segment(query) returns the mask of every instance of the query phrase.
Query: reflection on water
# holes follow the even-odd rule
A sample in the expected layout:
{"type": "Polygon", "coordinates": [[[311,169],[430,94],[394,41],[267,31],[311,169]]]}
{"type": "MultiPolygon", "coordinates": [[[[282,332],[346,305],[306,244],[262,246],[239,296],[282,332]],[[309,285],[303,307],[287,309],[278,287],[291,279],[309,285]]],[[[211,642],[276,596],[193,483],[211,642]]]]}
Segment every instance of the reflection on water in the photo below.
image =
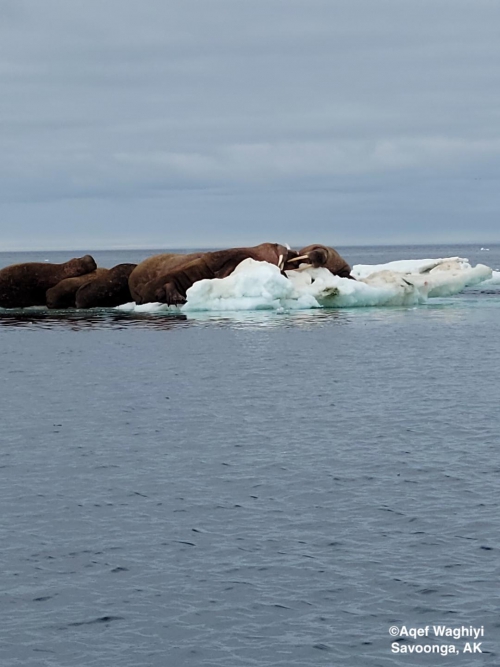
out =
{"type": "Polygon", "coordinates": [[[191,311],[187,313],[188,320],[192,323],[222,326],[226,325],[235,328],[262,328],[305,327],[316,326],[335,321],[339,324],[347,324],[350,319],[349,314],[346,310],[332,309],[313,309],[315,310],[291,311],[278,312],[269,310],[229,312],[219,313],[203,311],[197,312],[191,311]]]}
{"type": "Polygon", "coordinates": [[[19,310],[0,310],[0,327],[8,327],[34,329],[48,329],[63,328],[77,331],[87,329],[121,329],[133,326],[144,326],[157,329],[169,329],[180,326],[185,326],[188,320],[183,314],[155,315],[131,315],[111,310],[75,310],[55,311],[44,309],[21,309],[19,310]]]}
{"type": "Polygon", "coordinates": [[[471,308],[500,306],[500,299],[485,298],[478,298],[479,294],[460,298],[455,297],[434,299],[426,305],[407,307],[376,307],[341,309],[321,309],[279,312],[275,311],[193,312],[184,313],[163,311],[155,313],[126,312],[113,309],[69,310],[51,310],[42,307],[21,309],[4,310],[0,309],[0,327],[9,327],[29,329],[51,329],[62,328],[72,330],[142,328],[160,330],[169,330],[194,326],[242,328],[303,328],[316,327],[328,324],[342,325],[361,320],[389,324],[406,317],[412,312],[419,311],[428,319],[455,322],[463,319],[471,308]]]}
{"type": "Polygon", "coordinates": [[[316,326],[335,321],[339,324],[349,323],[352,311],[331,309],[287,312],[263,311],[226,312],[222,313],[206,312],[192,312],[185,314],[177,312],[141,313],[131,313],[118,311],[114,309],[68,310],[49,310],[45,308],[28,308],[24,309],[0,310],[0,327],[9,327],[29,329],[49,329],[62,328],[76,331],[92,329],[120,329],[135,327],[160,330],[192,326],[213,326],[237,328],[262,328],[305,327],[316,326]]]}

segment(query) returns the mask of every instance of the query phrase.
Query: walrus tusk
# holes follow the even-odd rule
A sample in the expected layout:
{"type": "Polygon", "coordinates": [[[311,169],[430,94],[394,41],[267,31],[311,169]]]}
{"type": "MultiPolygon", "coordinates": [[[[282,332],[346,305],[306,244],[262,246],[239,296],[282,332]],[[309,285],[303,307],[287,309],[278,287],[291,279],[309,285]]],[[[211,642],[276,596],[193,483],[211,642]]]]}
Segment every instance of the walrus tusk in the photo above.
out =
{"type": "Polygon", "coordinates": [[[295,262],[300,261],[304,259],[309,259],[309,256],[307,255],[304,255],[297,257],[286,260],[289,262],[295,262]]]}
{"type": "Polygon", "coordinates": [[[281,271],[282,270],[284,266],[283,259],[283,255],[281,254],[280,253],[278,263],[278,267],[281,271]]]}

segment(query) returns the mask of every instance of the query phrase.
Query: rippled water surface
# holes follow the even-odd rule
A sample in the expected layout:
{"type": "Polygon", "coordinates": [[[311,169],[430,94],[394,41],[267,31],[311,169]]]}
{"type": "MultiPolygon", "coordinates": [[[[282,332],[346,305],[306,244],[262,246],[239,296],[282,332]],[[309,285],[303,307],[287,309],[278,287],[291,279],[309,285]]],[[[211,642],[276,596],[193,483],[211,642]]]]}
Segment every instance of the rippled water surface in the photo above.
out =
{"type": "MultiPolygon", "coordinates": [[[[131,316],[110,311],[53,313],[41,310],[0,313],[1,423],[0,467],[1,667],[138,667],[295,667],[327,665],[499,665],[500,603],[498,596],[500,534],[499,293],[480,294],[473,290],[454,298],[434,300],[422,307],[266,313],[131,316]],[[483,654],[450,656],[393,654],[388,627],[438,625],[484,627],[483,654]]],[[[398,259],[462,255],[499,269],[500,248],[348,248],[343,253],[353,263],[376,263],[398,259]]],[[[143,259],[132,252],[93,254],[102,266],[143,259]]],[[[1,254],[1,265],[42,258],[1,254]]],[[[45,254],[43,258],[64,261],[68,253],[45,254]]]]}

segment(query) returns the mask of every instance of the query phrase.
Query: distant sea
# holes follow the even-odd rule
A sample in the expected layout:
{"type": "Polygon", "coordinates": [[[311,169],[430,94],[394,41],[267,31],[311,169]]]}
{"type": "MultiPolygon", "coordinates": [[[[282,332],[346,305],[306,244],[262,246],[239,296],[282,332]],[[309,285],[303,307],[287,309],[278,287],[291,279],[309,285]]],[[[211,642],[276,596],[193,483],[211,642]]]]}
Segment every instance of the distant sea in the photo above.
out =
{"type": "MultiPolygon", "coordinates": [[[[377,264],[402,259],[456,256],[467,257],[473,265],[477,263],[496,264],[496,271],[500,266],[500,244],[487,244],[463,245],[440,245],[350,246],[338,247],[339,252],[352,264],[377,264]]],[[[90,249],[74,251],[74,250],[10,252],[0,252],[0,269],[12,263],[35,261],[63,262],[73,257],[91,254],[96,260],[99,266],[108,267],[121,263],[129,262],[138,263],[150,256],[164,252],[178,252],[183,253],[207,250],[203,248],[166,248],[159,249],[95,250],[90,249]]]]}
{"type": "MultiPolygon", "coordinates": [[[[500,289],[472,290],[415,307],[369,308],[192,316],[124,314],[116,311],[52,313],[46,311],[0,312],[1,423],[0,454],[0,663],[1,667],[283,667],[500,664],[500,601],[497,593],[500,562],[500,379],[500,289]],[[478,639],[435,636],[437,627],[483,629],[478,639]],[[423,637],[399,636],[400,629],[422,628],[423,637]],[[467,642],[480,644],[481,654],[464,652],[467,642]],[[452,644],[460,653],[444,656],[452,644]]],[[[338,249],[351,264],[378,264],[394,260],[459,256],[500,269],[500,245],[476,245],[348,247],[338,249]]],[[[64,261],[83,252],[0,253],[0,267],[23,261],[64,261]]],[[[90,251],[100,266],[139,261],[159,251],[90,251]]]]}

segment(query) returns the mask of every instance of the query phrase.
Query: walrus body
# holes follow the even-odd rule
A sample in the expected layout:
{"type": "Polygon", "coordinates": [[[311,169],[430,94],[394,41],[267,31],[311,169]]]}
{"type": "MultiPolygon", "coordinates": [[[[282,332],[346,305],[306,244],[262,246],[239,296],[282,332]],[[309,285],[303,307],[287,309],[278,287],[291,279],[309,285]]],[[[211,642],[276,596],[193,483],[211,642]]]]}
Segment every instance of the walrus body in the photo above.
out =
{"type": "Polygon", "coordinates": [[[163,284],[161,281],[157,284],[154,282],[182,264],[189,262],[202,256],[205,253],[197,252],[198,253],[184,254],[172,253],[155,255],[146,259],[138,265],[132,272],[129,278],[129,286],[132,299],[139,304],[155,301],[154,295],[157,289],[163,284]]]}
{"type": "Polygon", "coordinates": [[[89,254],[81,258],[75,258],[61,264],[38,262],[25,263],[8,266],[0,270],[0,307],[7,308],[21,308],[46,304],[46,292],[64,279],[88,274],[97,268],[95,261],[89,254]]]}
{"type": "Polygon", "coordinates": [[[290,270],[297,269],[300,263],[304,263],[309,264],[315,268],[323,267],[327,269],[334,275],[347,278],[354,279],[350,274],[351,268],[344,258],[333,248],[317,244],[313,244],[305,247],[298,251],[298,257],[293,257],[289,259],[284,270],[290,270]]]}
{"type": "Polygon", "coordinates": [[[64,279],[46,292],[46,305],[51,309],[61,309],[74,308],[76,305],[76,295],[79,289],[84,285],[89,283],[106,274],[109,270],[102,268],[97,268],[96,270],[84,275],[76,277],[64,279]]]}
{"type": "Polygon", "coordinates": [[[237,248],[205,253],[202,256],[180,265],[169,273],[163,276],[155,282],[156,289],[153,300],[165,303],[169,305],[179,305],[186,302],[186,292],[195,282],[205,279],[224,278],[231,274],[238,265],[247,258],[251,258],[257,261],[265,261],[276,265],[282,269],[288,257],[288,249],[284,246],[277,244],[265,243],[253,247],[237,248]]]}
{"type": "Polygon", "coordinates": [[[131,301],[132,299],[129,287],[129,277],[137,265],[136,264],[124,263],[115,266],[93,280],[82,285],[76,293],[75,300],[75,304],[77,308],[114,307],[131,301]]]}

